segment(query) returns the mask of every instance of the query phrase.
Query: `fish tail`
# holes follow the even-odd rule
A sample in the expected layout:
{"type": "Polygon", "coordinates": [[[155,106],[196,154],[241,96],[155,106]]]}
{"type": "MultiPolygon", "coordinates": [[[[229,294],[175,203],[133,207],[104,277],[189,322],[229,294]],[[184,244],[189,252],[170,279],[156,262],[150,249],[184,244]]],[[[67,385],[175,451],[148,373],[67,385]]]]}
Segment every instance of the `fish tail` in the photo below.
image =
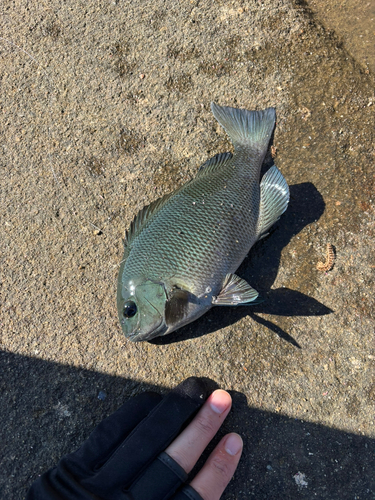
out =
{"type": "Polygon", "coordinates": [[[238,109],[230,107],[222,107],[212,102],[211,105],[211,110],[214,116],[219,123],[225,130],[229,136],[236,150],[237,149],[249,149],[258,151],[265,154],[270,139],[275,125],[276,114],[274,108],[270,108],[260,111],[251,111],[244,109],[238,109]]]}

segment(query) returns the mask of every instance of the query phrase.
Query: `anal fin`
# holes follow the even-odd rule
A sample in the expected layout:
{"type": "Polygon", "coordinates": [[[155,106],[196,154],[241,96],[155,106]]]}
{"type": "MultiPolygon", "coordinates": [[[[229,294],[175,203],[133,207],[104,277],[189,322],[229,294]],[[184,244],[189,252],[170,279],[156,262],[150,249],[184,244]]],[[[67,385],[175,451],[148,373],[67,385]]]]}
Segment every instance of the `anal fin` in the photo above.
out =
{"type": "Polygon", "coordinates": [[[212,303],[214,305],[219,305],[228,306],[233,305],[248,304],[255,300],[259,296],[258,292],[249,285],[246,281],[234,274],[228,274],[225,279],[222,290],[218,296],[213,298],[212,303]]]}
{"type": "Polygon", "coordinates": [[[284,177],[275,165],[269,169],[263,177],[260,184],[260,207],[257,231],[258,239],[264,237],[272,225],[277,221],[287,208],[289,200],[289,187],[284,177]]]}

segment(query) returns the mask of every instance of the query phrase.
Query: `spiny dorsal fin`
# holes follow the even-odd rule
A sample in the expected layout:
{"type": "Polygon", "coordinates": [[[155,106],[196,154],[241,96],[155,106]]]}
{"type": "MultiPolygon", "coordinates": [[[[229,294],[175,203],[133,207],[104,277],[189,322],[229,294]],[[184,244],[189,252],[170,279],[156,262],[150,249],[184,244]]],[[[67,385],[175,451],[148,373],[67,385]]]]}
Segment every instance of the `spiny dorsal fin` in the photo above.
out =
{"type": "Polygon", "coordinates": [[[227,274],[224,282],[222,290],[218,296],[213,298],[212,303],[214,305],[237,305],[250,303],[255,300],[259,296],[258,292],[249,285],[246,281],[234,274],[227,274]]]}
{"type": "Polygon", "coordinates": [[[132,240],[138,235],[149,220],[155,212],[161,209],[164,205],[171,197],[171,196],[176,193],[172,192],[152,202],[148,205],[142,208],[134,218],[130,225],[129,229],[125,232],[124,245],[125,248],[128,247],[132,240]]]}
{"type": "Polygon", "coordinates": [[[264,237],[269,229],[279,218],[283,214],[287,208],[289,200],[289,187],[284,177],[275,165],[266,172],[261,181],[260,186],[260,207],[257,231],[258,239],[264,237]]]}
{"type": "Polygon", "coordinates": [[[216,170],[226,163],[229,160],[233,157],[232,153],[228,152],[226,153],[221,153],[208,160],[200,167],[196,176],[197,177],[206,175],[216,170]]]}
{"type": "Polygon", "coordinates": [[[244,109],[240,109],[229,107],[221,107],[214,103],[211,103],[211,110],[214,116],[219,123],[225,130],[230,138],[236,149],[241,148],[247,148],[258,151],[265,154],[275,123],[276,117],[275,108],[270,108],[260,111],[251,111],[244,109]]]}

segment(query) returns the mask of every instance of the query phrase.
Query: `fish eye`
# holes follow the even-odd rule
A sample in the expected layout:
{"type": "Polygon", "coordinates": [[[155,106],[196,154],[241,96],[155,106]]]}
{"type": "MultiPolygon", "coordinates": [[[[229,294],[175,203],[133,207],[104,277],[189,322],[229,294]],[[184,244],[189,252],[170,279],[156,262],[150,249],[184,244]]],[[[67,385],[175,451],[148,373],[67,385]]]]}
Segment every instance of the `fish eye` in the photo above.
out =
{"type": "Polygon", "coordinates": [[[123,308],[123,316],[126,318],[130,318],[134,316],[137,312],[137,307],[135,303],[136,302],[130,301],[126,301],[123,308]]]}

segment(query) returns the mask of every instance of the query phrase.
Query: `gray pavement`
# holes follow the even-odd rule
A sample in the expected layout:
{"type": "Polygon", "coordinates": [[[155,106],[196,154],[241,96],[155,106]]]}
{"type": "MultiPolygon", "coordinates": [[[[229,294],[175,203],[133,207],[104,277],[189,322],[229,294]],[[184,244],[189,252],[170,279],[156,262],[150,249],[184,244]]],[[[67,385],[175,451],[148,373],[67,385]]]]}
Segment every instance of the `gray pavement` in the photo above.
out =
{"type": "Polygon", "coordinates": [[[0,35],[1,112],[0,201],[1,226],[0,335],[0,418],[0,498],[22,499],[30,483],[64,454],[75,449],[98,422],[129,397],[149,388],[165,392],[188,376],[206,376],[233,393],[234,407],[222,431],[235,430],[245,438],[244,457],[223,499],[367,499],[375,497],[374,397],[374,171],[374,74],[305,7],[284,0],[217,2],[105,1],[30,3],[5,1],[0,8],[2,27],[0,35]],[[208,110],[210,102],[254,109],[276,106],[278,121],[273,141],[275,161],[291,187],[291,205],[267,238],[258,243],[237,272],[268,299],[255,308],[217,308],[187,327],[153,343],[130,344],[121,334],[115,304],[116,282],[124,231],[140,208],[194,176],[200,165],[211,156],[232,147],[208,110]],[[327,242],[336,247],[335,267],[327,274],[316,269],[317,261],[324,260],[327,242]]]}

